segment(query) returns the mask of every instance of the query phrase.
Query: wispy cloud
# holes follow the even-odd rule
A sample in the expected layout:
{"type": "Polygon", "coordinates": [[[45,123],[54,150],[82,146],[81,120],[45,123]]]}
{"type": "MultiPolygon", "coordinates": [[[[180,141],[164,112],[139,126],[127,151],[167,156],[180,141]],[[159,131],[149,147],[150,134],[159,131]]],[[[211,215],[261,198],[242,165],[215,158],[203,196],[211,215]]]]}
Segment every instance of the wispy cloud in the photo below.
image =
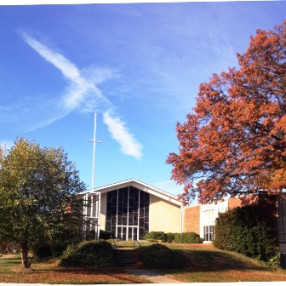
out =
{"type": "Polygon", "coordinates": [[[82,80],[80,76],[80,73],[76,66],[60,54],[48,48],[44,45],[26,33],[22,31],[22,36],[26,43],[41,55],[44,59],[52,64],[62,72],[64,76],[72,81],[76,82],[80,84],[82,83],[82,80]]]}
{"type": "MultiPolygon", "coordinates": [[[[103,96],[99,88],[94,83],[92,77],[89,81],[81,75],[81,71],[70,61],[62,55],[54,51],[26,33],[22,32],[21,34],[25,42],[41,56],[55,67],[62,73],[64,77],[70,81],[67,94],[64,96],[63,101],[64,107],[70,111],[80,106],[89,96],[91,92],[93,96],[110,105],[108,99],[103,96]]],[[[100,81],[105,81],[104,74],[102,80],[100,81]]]]}
{"type": "Polygon", "coordinates": [[[115,108],[108,98],[105,97],[102,92],[96,85],[114,77],[118,77],[118,74],[114,70],[106,68],[90,68],[82,71],[77,68],[77,66],[61,54],[51,49],[28,34],[24,32],[21,32],[24,41],[44,59],[51,64],[61,72],[65,79],[69,81],[66,92],[59,100],[58,105],[62,112],[54,114],[44,121],[35,126],[34,129],[46,126],[65,116],[73,110],[78,109],[84,112],[93,112],[96,110],[103,112],[104,121],[107,126],[109,131],[114,139],[118,142],[121,147],[121,150],[124,154],[129,155],[137,159],[141,158],[142,154],[142,146],[127,129],[124,122],[111,114],[110,109],[116,109],[115,108]]]}
{"type": "Polygon", "coordinates": [[[108,129],[112,136],[121,146],[121,150],[124,154],[132,156],[136,158],[136,159],[140,159],[142,156],[142,146],[126,128],[124,123],[117,117],[111,116],[111,110],[104,112],[103,117],[105,123],[108,127],[108,129]]]}

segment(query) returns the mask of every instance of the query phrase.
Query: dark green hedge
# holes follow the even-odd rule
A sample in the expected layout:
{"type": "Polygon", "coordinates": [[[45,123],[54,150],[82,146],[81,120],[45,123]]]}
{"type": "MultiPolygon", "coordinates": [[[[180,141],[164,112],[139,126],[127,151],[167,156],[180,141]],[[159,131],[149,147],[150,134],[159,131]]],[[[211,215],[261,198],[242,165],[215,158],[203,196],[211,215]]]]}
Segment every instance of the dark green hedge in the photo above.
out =
{"type": "Polygon", "coordinates": [[[166,233],[162,232],[157,232],[153,231],[148,233],[147,233],[144,238],[147,240],[160,240],[164,242],[166,242],[167,237],[166,233]]]}
{"type": "Polygon", "coordinates": [[[203,241],[198,234],[194,233],[195,232],[177,233],[172,233],[156,232],[152,231],[154,232],[147,233],[144,238],[147,240],[161,240],[162,242],[166,242],[185,243],[200,243],[203,241]]]}
{"type": "Polygon", "coordinates": [[[100,230],[100,239],[106,240],[110,239],[114,239],[115,237],[113,233],[112,232],[100,230]]]}
{"type": "Polygon", "coordinates": [[[277,241],[270,226],[267,225],[267,212],[255,205],[250,205],[230,210],[225,213],[220,214],[216,221],[215,232],[215,238],[213,242],[215,247],[225,250],[234,251],[250,257],[265,261],[268,261],[277,254],[277,241]]]}
{"type": "Polygon", "coordinates": [[[140,247],[136,250],[138,254],[139,259],[144,267],[156,268],[165,269],[171,268],[174,269],[179,269],[183,267],[184,265],[184,258],[180,251],[172,250],[165,246],[161,244],[152,244],[154,245],[140,247]]]}
{"type": "Polygon", "coordinates": [[[114,262],[114,250],[111,244],[105,241],[85,241],[78,245],[69,247],[65,252],[60,262],[60,266],[76,266],[81,267],[86,266],[100,268],[112,266],[114,262]]]}
{"type": "Polygon", "coordinates": [[[202,240],[199,235],[193,232],[187,232],[185,233],[176,233],[174,236],[174,242],[177,243],[201,243],[203,242],[203,238],[202,240]]]}

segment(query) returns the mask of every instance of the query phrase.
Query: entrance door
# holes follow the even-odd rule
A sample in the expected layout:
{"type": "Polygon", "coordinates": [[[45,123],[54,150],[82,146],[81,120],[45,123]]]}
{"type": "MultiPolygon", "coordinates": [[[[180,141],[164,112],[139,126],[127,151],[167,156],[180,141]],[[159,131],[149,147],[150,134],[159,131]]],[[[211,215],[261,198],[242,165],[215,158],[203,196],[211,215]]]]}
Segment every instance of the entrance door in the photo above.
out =
{"type": "Polygon", "coordinates": [[[127,227],[123,226],[118,226],[117,229],[117,238],[121,240],[127,240],[127,227]]]}
{"type": "Polygon", "coordinates": [[[138,228],[136,227],[129,227],[128,230],[128,239],[137,240],[138,240],[137,233],[138,228]]]}

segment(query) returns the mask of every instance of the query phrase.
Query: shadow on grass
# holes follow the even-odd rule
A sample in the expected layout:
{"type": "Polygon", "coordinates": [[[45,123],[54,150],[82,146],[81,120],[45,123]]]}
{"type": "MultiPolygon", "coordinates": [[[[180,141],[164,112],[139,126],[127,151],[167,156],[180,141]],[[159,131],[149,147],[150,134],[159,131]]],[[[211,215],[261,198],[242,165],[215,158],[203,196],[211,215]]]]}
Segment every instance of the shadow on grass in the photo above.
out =
{"type": "MultiPolygon", "coordinates": [[[[8,265],[8,264],[11,265],[9,264],[14,265],[18,265],[19,263],[19,259],[17,258],[5,258],[5,261],[3,258],[2,262],[3,260],[3,264],[8,265]]],[[[1,257],[0,260],[1,262],[1,257]]]]}
{"type": "Polygon", "coordinates": [[[221,251],[211,250],[174,250],[177,254],[182,256],[182,265],[180,265],[179,269],[163,269],[169,273],[178,273],[187,271],[190,272],[221,272],[231,270],[251,270],[262,271],[267,269],[254,260],[238,254],[221,251]]]}

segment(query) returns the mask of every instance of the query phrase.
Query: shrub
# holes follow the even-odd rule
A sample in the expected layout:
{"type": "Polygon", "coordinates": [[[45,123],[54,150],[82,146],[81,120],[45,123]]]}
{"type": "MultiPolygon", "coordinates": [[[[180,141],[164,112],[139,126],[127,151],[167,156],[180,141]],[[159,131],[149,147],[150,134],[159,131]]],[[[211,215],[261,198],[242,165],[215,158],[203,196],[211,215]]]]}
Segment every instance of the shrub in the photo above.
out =
{"type": "Polygon", "coordinates": [[[158,268],[165,269],[171,268],[174,269],[178,269],[182,268],[184,264],[184,260],[183,256],[180,251],[172,250],[165,246],[161,244],[153,244],[153,245],[141,247],[137,250],[139,259],[140,259],[144,267],[158,268]]]}
{"type": "Polygon", "coordinates": [[[202,243],[203,240],[201,239],[199,235],[193,232],[188,232],[184,233],[175,233],[174,238],[174,242],[177,243],[202,243]]]}
{"type": "Polygon", "coordinates": [[[45,244],[43,245],[42,245],[36,249],[33,249],[33,250],[35,253],[35,257],[39,260],[52,257],[53,256],[52,249],[51,245],[49,244],[45,244]]]}
{"type": "Polygon", "coordinates": [[[151,241],[161,240],[163,242],[167,242],[172,243],[170,242],[181,243],[202,243],[203,240],[201,239],[199,235],[193,232],[179,233],[172,233],[156,232],[152,231],[154,232],[147,233],[145,236],[145,239],[147,239],[151,241]]]}
{"type": "Polygon", "coordinates": [[[173,233],[166,233],[166,241],[164,241],[170,243],[174,241],[175,237],[175,234],[173,233]]]}
{"type": "Polygon", "coordinates": [[[72,244],[70,245],[69,245],[63,253],[62,256],[62,258],[65,258],[74,253],[77,248],[78,250],[78,247],[82,244],[78,244],[74,245],[72,244]]]}
{"type": "Polygon", "coordinates": [[[109,239],[114,239],[115,237],[113,233],[112,232],[100,230],[100,239],[106,240],[109,239]]]}
{"type": "Polygon", "coordinates": [[[160,240],[164,242],[166,242],[167,238],[167,235],[163,232],[158,232],[152,231],[148,233],[147,233],[144,238],[147,240],[160,240]]]}
{"type": "Polygon", "coordinates": [[[52,242],[51,245],[52,256],[54,257],[58,257],[62,256],[62,255],[68,246],[70,245],[68,241],[64,241],[62,242],[52,242]]]}
{"type": "Polygon", "coordinates": [[[215,234],[214,245],[218,248],[231,251],[234,251],[250,257],[265,261],[268,261],[277,254],[277,243],[276,239],[273,235],[273,231],[267,225],[267,218],[265,213],[262,209],[255,205],[251,205],[238,208],[236,208],[225,213],[221,213],[217,219],[215,229],[215,234]]]}
{"type": "Polygon", "coordinates": [[[33,245],[32,247],[32,251],[35,255],[35,258],[39,260],[40,260],[53,257],[61,257],[69,245],[67,241],[60,242],[56,241],[51,241],[53,242],[48,242],[38,245],[40,244],[33,245]]]}
{"type": "Polygon", "coordinates": [[[87,241],[83,242],[76,246],[68,248],[64,254],[60,262],[60,266],[71,266],[84,267],[84,266],[100,268],[107,267],[113,265],[114,259],[114,251],[110,243],[103,241],[87,241]]]}

